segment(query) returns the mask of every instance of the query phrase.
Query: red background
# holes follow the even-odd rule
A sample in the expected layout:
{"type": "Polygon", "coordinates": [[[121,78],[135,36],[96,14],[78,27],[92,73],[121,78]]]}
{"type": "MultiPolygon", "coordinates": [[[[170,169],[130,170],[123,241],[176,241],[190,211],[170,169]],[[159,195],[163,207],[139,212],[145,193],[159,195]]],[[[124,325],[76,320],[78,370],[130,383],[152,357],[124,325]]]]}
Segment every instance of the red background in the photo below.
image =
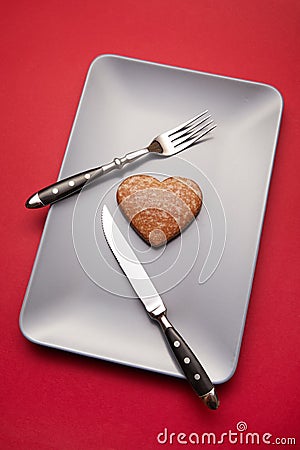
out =
{"type": "MultiPolygon", "coordinates": [[[[236,431],[237,421],[246,421],[249,432],[270,433],[275,437],[297,437],[299,446],[299,206],[299,70],[299,32],[300,4],[298,0],[152,0],[146,3],[129,0],[91,1],[38,1],[12,0],[1,4],[0,31],[0,58],[1,204],[1,332],[0,435],[2,449],[117,450],[129,449],[182,448],[182,444],[158,444],[155,436],[165,428],[172,432],[198,433],[236,431]],[[232,379],[218,388],[222,403],[217,412],[206,410],[184,381],[37,346],[24,339],[18,327],[18,317],[48,210],[29,211],[23,207],[25,199],[38,188],[56,179],[61,163],[87,71],[92,60],[102,53],[114,53],[214,73],[273,84],[282,93],[285,105],[258,260],[238,368],[232,379]]],[[[218,447],[230,448],[228,443],[218,447]]]]}

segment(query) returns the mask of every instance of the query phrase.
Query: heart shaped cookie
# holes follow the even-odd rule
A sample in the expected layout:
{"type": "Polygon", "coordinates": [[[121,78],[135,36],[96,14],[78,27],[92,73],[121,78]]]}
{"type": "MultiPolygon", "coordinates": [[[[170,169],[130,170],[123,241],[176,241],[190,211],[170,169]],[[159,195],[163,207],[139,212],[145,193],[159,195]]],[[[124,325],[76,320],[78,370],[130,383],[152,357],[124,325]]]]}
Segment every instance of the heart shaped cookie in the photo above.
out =
{"type": "Polygon", "coordinates": [[[117,190],[117,201],[121,209],[137,233],[149,244],[156,247],[164,244],[172,239],[181,233],[183,229],[187,227],[200,211],[202,203],[202,193],[198,185],[192,180],[181,177],[171,177],[164,180],[162,182],[151,176],[145,175],[134,175],[125,179],[119,186],[117,190]]]}

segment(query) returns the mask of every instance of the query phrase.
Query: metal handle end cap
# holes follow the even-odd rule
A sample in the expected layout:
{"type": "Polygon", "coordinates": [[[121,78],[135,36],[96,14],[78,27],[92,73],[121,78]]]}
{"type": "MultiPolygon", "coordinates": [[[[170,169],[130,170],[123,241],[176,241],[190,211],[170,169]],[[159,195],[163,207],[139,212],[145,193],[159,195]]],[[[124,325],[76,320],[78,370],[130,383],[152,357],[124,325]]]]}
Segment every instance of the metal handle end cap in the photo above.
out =
{"type": "Polygon", "coordinates": [[[214,410],[218,409],[220,402],[218,398],[217,394],[214,388],[213,389],[203,396],[201,396],[201,398],[208,408],[214,410]]]}
{"type": "Polygon", "coordinates": [[[38,193],[36,193],[27,200],[25,204],[26,208],[31,209],[40,208],[44,206],[44,205],[40,199],[38,193]]]}

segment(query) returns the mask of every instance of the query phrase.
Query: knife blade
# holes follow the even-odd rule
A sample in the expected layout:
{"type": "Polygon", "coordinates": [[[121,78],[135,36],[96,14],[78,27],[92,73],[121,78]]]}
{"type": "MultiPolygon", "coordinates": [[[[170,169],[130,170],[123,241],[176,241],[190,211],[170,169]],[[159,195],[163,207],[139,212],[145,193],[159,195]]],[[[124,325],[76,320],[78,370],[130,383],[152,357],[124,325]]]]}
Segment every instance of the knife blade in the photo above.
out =
{"type": "Polygon", "coordinates": [[[219,400],[214,387],[209,377],[194,353],[182,337],[177,331],[168,319],[166,314],[167,310],[160,296],[144,268],[114,221],[106,205],[104,205],[102,211],[102,225],[105,238],[112,252],[133,288],[143,304],[150,317],[159,323],[164,333],[172,351],[184,374],[191,386],[207,407],[213,410],[217,409],[219,405],[219,400]]]}

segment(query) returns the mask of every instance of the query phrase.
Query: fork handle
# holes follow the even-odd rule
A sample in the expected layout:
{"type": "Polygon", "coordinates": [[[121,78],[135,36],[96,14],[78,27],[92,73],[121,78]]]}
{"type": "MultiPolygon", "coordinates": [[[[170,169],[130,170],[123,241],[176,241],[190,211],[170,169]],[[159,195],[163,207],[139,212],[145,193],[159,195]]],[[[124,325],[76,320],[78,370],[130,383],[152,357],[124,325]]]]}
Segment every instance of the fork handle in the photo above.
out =
{"type": "Polygon", "coordinates": [[[127,153],[123,158],[116,158],[110,163],[76,174],[52,184],[40,190],[26,200],[25,206],[30,209],[35,209],[50,205],[64,199],[69,196],[81,190],[89,181],[114,170],[123,168],[125,164],[132,162],[149,152],[150,151],[146,148],[127,153]]]}

